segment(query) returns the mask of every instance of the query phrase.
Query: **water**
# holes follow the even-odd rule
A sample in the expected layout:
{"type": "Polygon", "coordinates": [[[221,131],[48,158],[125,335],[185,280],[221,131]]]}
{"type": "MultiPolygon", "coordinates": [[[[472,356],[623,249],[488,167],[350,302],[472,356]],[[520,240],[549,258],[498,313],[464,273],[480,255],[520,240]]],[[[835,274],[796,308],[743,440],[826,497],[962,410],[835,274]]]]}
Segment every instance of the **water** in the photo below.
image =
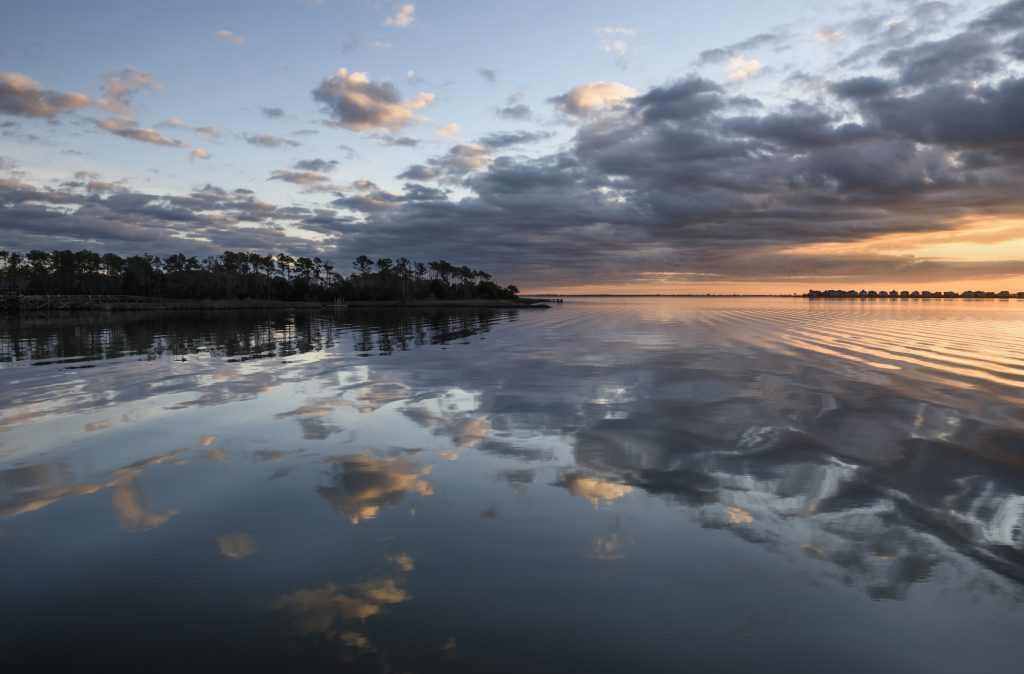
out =
{"type": "Polygon", "coordinates": [[[1017,672],[1024,647],[1024,301],[831,301],[703,299],[576,300],[550,309],[517,312],[29,316],[0,323],[0,652],[5,671],[488,671],[1017,672]]]}

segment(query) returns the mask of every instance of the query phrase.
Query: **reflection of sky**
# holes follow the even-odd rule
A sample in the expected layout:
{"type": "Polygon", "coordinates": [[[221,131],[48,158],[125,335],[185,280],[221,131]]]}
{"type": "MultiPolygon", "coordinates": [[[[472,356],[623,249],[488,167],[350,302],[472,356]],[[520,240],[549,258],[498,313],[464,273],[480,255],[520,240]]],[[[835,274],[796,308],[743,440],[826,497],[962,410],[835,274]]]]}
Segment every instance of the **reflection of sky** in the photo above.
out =
{"type": "MultiPolygon", "coordinates": [[[[915,360],[888,371],[798,346],[800,336],[823,324],[841,326],[842,307],[773,300],[728,302],[663,300],[652,306],[593,300],[525,314],[460,342],[381,352],[360,350],[368,324],[327,318],[315,329],[330,332],[334,345],[260,359],[216,355],[199,339],[193,351],[99,360],[86,371],[19,361],[0,368],[0,569],[25,568],[12,603],[28,611],[28,589],[47,581],[55,593],[75,580],[59,563],[89,540],[93,564],[138,548],[133,578],[157,573],[155,555],[180,559],[182,572],[166,581],[199,607],[222,599],[229,589],[198,591],[197,571],[230,586],[238,606],[267,606],[299,638],[324,638],[343,651],[402,662],[399,651],[433,657],[454,637],[459,658],[485,664],[463,632],[472,632],[481,601],[504,607],[486,623],[541,635],[546,621],[583,621],[600,636],[612,628],[570,606],[613,615],[643,602],[646,617],[683,605],[705,624],[679,618],[710,645],[734,629],[758,649],[767,648],[777,620],[832,644],[801,612],[842,610],[844,629],[893,628],[889,648],[910,649],[901,621],[941,609],[935,633],[955,633],[980,616],[1001,616],[987,640],[1023,624],[1019,598],[1024,497],[1019,450],[1024,433],[1017,382],[1018,309],[917,309],[925,335],[893,334],[869,356],[888,363],[892,352],[913,350],[915,360]],[[403,626],[413,621],[437,626],[418,646],[403,626]],[[757,607],[783,599],[797,611],[785,619],[757,607]],[[933,355],[959,350],[961,363],[947,371],[933,355]],[[960,346],[972,340],[992,347],[975,355],[960,346]]],[[[893,316],[849,305],[845,332],[832,331],[833,348],[861,349],[893,316]]],[[[655,618],[637,617],[651,661],[665,648],[655,618]]]]}

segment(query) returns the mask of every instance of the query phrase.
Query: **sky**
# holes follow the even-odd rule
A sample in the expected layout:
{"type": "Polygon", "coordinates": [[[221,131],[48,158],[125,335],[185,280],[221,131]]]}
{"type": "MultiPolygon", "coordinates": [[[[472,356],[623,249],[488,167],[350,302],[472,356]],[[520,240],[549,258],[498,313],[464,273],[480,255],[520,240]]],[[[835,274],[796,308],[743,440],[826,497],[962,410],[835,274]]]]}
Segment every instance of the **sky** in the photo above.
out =
{"type": "Polygon", "coordinates": [[[321,256],[344,271],[357,255],[447,261],[484,270],[527,291],[641,293],[805,292],[808,288],[1024,290],[1024,2],[819,2],[788,0],[521,2],[282,0],[153,3],[36,1],[8,3],[0,28],[0,249],[87,249],[125,254],[182,252],[202,258],[228,249],[321,256]]]}

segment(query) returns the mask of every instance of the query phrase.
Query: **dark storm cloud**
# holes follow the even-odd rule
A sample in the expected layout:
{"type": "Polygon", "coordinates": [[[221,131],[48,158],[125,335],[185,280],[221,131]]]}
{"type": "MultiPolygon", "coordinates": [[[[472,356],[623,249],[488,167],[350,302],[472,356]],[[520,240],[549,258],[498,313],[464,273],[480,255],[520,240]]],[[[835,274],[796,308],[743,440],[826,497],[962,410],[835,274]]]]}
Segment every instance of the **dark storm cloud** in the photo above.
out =
{"type": "Polygon", "coordinates": [[[997,47],[987,36],[974,33],[962,33],[944,40],[922,43],[908,48],[889,51],[879,62],[883,65],[897,68],[900,73],[900,82],[906,85],[921,85],[953,80],[970,80],[982,77],[995,71],[999,67],[996,58],[997,47]]]}
{"type": "Polygon", "coordinates": [[[711,81],[696,77],[690,77],[667,86],[654,88],[647,93],[637,98],[635,104],[648,122],[656,122],[660,120],[678,120],[699,117],[718,109],[725,107],[722,88],[711,81]]]}
{"type": "Polygon", "coordinates": [[[1009,55],[1018,60],[1024,60],[1024,33],[1020,33],[1006,43],[1005,48],[1008,54],[1009,55]]]}
{"type": "Polygon", "coordinates": [[[737,117],[726,120],[722,128],[737,134],[765,141],[779,146],[797,150],[851,143],[864,140],[876,134],[860,125],[851,123],[841,124],[833,117],[815,108],[798,106],[784,113],[775,113],[757,117],[737,117]]]}
{"type": "Polygon", "coordinates": [[[1011,31],[1024,27],[1024,0],[1013,0],[990,10],[970,24],[971,28],[997,33],[1011,31]]]}
{"type": "Polygon", "coordinates": [[[836,82],[830,86],[831,92],[841,98],[859,99],[876,97],[890,94],[893,89],[893,84],[878,77],[862,76],[836,82]]]}
{"type": "Polygon", "coordinates": [[[863,101],[860,111],[882,128],[918,142],[953,148],[986,147],[1020,151],[1024,138],[1024,79],[1006,78],[994,86],[975,87],[966,85],[940,84],[910,96],[878,98],[863,101]]]}

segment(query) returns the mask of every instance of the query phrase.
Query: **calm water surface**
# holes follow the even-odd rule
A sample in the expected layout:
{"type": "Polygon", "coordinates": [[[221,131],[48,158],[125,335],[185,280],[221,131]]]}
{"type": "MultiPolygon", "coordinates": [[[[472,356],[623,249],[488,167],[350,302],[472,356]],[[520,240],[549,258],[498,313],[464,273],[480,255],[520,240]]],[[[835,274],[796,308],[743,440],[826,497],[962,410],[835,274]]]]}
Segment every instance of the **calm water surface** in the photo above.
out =
{"type": "Polygon", "coordinates": [[[80,671],[713,672],[1020,672],[1024,649],[1024,302],[731,299],[594,300],[523,312],[28,316],[0,321],[0,665],[7,672],[80,671]]]}

